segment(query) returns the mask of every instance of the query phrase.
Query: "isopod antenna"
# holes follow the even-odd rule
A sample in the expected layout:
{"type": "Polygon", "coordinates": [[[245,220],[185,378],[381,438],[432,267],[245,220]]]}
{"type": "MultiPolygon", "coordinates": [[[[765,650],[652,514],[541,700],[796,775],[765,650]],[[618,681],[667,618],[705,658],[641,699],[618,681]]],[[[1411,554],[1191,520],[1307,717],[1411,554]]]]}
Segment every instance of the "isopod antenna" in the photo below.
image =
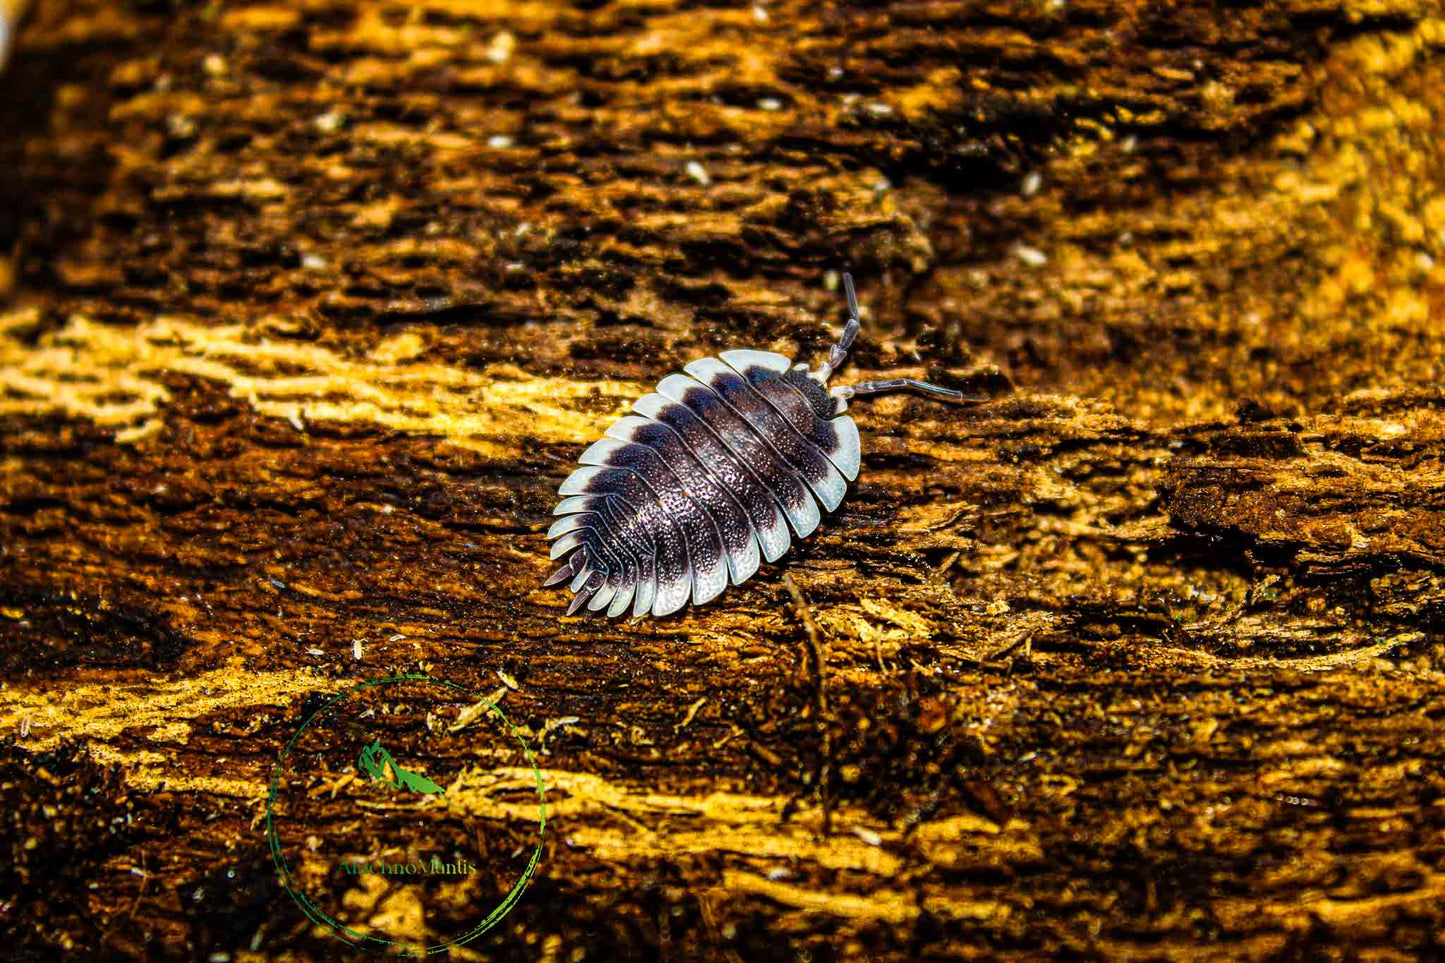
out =
{"type": "MultiPolygon", "coordinates": [[[[896,378],[863,382],[853,385],[832,387],[830,394],[844,403],[850,398],[902,390],[915,390],[934,397],[962,403],[977,403],[991,400],[985,396],[965,394],[959,391],[912,378],[896,378]]],[[[837,343],[830,346],[829,359],[814,376],[824,384],[830,375],[842,365],[861,328],[860,313],[853,281],[850,272],[842,275],[849,309],[849,317],[843,334],[837,343]]]]}

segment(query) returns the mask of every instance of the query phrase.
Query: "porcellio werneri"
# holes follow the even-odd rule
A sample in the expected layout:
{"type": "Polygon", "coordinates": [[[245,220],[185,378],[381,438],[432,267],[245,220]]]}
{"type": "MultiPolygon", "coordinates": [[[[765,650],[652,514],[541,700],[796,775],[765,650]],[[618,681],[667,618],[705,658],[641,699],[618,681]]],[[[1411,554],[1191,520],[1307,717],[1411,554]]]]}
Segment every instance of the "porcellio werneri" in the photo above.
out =
{"type": "Polygon", "coordinates": [[[551,557],[567,559],[543,586],[569,582],[574,595],[567,614],[584,606],[617,617],[631,607],[633,617],[670,615],[689,602],[700,606],[754,575],[762,560],[773,562],[790,549],[791,533],[804,540],[819,526],[821,508],[831,513],[841,502],[860,467],[860,437],[854,420],[845,414],[849,398],[908,388],[955,401],[987,400],[914,379],[899,378],[826,388],[827,380],[843,362],[860,329],[859,310],[851,275],[843,274],[850,316],[841,339],[830,347],[828,361],[814,370],[773,352],[735,349],[694,361],[664,379],[579,458],[580,467],[560,485],[551,557]]]}

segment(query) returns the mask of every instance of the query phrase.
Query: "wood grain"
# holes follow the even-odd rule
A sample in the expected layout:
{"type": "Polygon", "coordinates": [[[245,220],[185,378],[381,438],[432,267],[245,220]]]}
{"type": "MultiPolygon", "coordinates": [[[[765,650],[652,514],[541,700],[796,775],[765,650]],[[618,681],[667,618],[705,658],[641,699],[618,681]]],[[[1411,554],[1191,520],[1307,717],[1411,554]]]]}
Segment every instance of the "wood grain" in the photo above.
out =
{"type": "Polygon", "coordinates": [[[515,912],[458,958],[597,959],[1412,959],[1438,955],[1445,940],[1445,807],[1441,619],[1444,610],[1445,22],[1436,3],[1288,0],[1262,7],[1098,2],[689,5],[445,0],[203,4],[43,0],[32,5],[0,85],[0,732],[0,913],[14,959],[86,952],[104,958],[334,959],[342,945],[306,921],[278,887],[259,819],[275,759],[308,699],[390,671],[422,669],[490,693],[535,741],[556,805],[540,876],[515,912]],[[700,354],[750,346],[815,360],[841,323],[840,269],[857,275],[866,323],[846,379],[921,374],[995,399],[971,408],[895,396],[853,405],[865,441],[861,479],[817,535],[715,603],[655,622],[564,618],[566,595],[538,589],[556,487],[584,446],[660,378],[700,354]]]}

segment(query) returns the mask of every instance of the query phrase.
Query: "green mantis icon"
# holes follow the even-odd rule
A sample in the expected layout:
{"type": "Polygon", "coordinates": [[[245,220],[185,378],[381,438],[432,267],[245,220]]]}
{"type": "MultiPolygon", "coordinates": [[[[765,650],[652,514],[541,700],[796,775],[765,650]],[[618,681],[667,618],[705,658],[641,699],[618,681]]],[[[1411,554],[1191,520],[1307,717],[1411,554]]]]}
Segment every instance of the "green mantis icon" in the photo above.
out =
{"type": "Polygon", "coordinates": [[[379,737],[374,743],[363,747],[358,758],[358,765],[372,776],[374,780],[386,783],[394,788],[399,788],[425,794],[443,794],[446,790],[429,779],[404,769],[397,764],[387,749],[382,748],[379,737]]]}

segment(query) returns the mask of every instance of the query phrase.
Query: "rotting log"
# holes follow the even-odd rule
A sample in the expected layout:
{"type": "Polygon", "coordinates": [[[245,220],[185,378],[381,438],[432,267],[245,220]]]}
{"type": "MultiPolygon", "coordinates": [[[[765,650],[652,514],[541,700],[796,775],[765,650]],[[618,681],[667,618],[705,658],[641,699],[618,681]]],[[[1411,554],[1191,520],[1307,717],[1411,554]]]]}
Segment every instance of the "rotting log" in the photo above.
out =
{"type": "Polygon", "coordinates": [[[1445,239],[1445,24],[1435,3],[1289,0],[1257,8],[1110,2],[685,5],[352,2],[163,4],[44,0],[32,5],[0,84],[0,465],[1,820],[0,914],[13,956],[334,959],[339,947],[281,894],[258,820],[275,759],[306,699],[394,669],[426,671],[503,695],[507,714],[536,736],[554,793],[542,872],[520,905],[464,958],[914,958],[1403,959],[1438,955],[1445,940],[1445,797],[1442,676],[1445,239]],[[817,535],[714,604],[655,622],[563,618],[565,593],[539,590],[554,489],[584,445],[662,376],[698,355],[747,346],[815,359],[843,316],[827,271],[856,273],[868,315],[848,376],[925,375],[996,399],[968,409],[900,396],[855,405],[865,450],[861,479],[817,535]]]}

